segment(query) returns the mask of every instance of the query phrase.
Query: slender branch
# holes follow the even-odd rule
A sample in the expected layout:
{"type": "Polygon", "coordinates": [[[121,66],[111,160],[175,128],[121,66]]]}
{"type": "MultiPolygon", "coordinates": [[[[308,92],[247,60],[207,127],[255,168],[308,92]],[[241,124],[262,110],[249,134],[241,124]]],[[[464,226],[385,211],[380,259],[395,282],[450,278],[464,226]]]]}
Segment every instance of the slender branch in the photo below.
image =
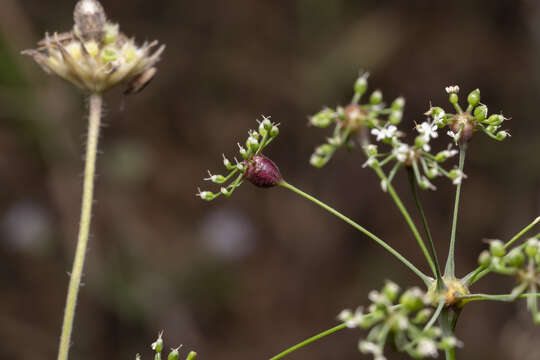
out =
{"type": "Polygon", "coordinates": [[[440,291],[444,286],[441,275],[436,250],[434,244],[424,211],[419,199],[417,191],[415,179],[415,175],[412,168],[409,167],[407,168],[409,181],[414,200],[415,200],[416,206],[421,217],[424,230],[428,239],[428,244],[430,248],[431,255],[434,261],[435,265],[436,274],[437,282],[437,287],[440,291]]]}
{"type": "Polygon", "coordinates": [[[338,331],[346,328],[346,324],[344,323],[339,325],[320,333],[301,342],[287,349],[271,358],[269,360],[278,360],[295,351],[317,340],[332,334],[338,331]]]}
{"type": "MultiPolygon", "coordinates": [[[[459,209],[459,204],[461,188],[461,181],[457,184],[456,191],[453,218],[451,236],[449,249],[447,261],[445,268],[445,276],[452,278],[456,277],[455,276],[455,262],[454,258],[455,250],[455,240],[456,234],[457,220],[459,209]]],[[[465,142],[460,146],[459,169],[462,174],[463,172],[465,159],[467,147],[467,143],[465,142]]]]}
{"type": "Polygon", "coordinates": [[[388,192],[394,201],[396,205],[402,214],[410,228],[428,263],[433,274],[436,276],[437,272],[436,267],[425,245],[423,240],[418,231],[409,214],[395,190],[388,180],[386,176],[380,167],[374,167],[375,171],[381,180],[386,182],[388,192]]]}
{"type": "Polygon", "coordinates": [[[397,251],[394,249],[384,241],[361,226],[349,218],[345,216],[336,210],[308,194],[288,183],[282,180],[281,186],[294,192],[313,202],[350,225],[372,239],[389,252],[405,265],[419,277],[423,280],[427,287],[430,285],[432,279],[423,273],[397,251]]]}
{"type": "Polygon", "coordinates": [[[516,296],[512,294],[504,294],[494,295],[490,294],[476,293],[478,294],[473,294],[458,296],[457,295],[455,299],[464,300],[467,302],[474,301],[493,301],[510,302],[516,299],[526,299],[529,297],[540,297],[540,293],[526,293],[516,296]]]}
{"type": "Polygon", "coordinates": [[[423,331],[429,330],[433,325],[438,318],[445,304],[445,301],[440,301],[434,313],[429,321],[424,328],[423,331]]]}
{"type": "Polygon", "coordinates": [[[506,249],[512,245],[513,243],[519,239],[532,228],[537,224],[540,223],[540,216],[539,216],[528,225],[519,232],[510,240],[505,244],[504,248],[506,249]]]}
{"type": "Polygon", "coordinates": [[[62,329],[59,348],[58,360],[67,360],[78,293],[81,280],[90,228],[95,170],[101,116],[102,98],[100,94],[93,94],[90,96],[89,109],[89,114],[88,135],[86,153],[82,199],[80,223],[76,251],[68,289],[62,329]]]}

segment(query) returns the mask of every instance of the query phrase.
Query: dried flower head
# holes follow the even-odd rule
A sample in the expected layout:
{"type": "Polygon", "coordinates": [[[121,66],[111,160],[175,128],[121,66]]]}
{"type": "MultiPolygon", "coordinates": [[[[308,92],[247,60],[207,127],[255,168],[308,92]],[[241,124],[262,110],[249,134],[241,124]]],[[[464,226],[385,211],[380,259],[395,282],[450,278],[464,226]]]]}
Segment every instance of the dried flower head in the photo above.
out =
{"type": "Polygon", "coordinates": [[[74,84],[81,89],[93,93],[101,93],[120,83],[129,83],[126,93],[134,93],[140,91],[152,79],[156,71],[155,66],[166,46],[162,45],[155,51],[151,52],[159,43],[155,41],[138,46],[133,39],[128,39],[119,29],[119,25],[108,21],[102,5],[96,0],[81,0],[75,5],[74,16],[74,26],[71,31],[62,33],[54,33],[51,37],[47,32],[44,39],[39,42],[37,49],[26,50],[22,53],[33,57],[36,62],[48,73],[53,73],[74,84]]]}

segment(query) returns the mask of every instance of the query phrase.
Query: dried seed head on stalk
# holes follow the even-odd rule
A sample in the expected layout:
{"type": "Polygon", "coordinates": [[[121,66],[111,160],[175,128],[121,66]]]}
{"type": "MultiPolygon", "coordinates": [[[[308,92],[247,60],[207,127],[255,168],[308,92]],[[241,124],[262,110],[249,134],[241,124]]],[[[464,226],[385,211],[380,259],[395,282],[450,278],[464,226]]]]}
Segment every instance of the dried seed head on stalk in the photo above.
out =
{"type": "Polygon", "coordinates": [[[83,90],[93,93],[101,93],[120,83],[128,83],[127,93],[136,93],[149,83],[156,71],[154,67],[165,48],[164,44],[152,52],[159,42],[155,41],[138,46],[133,39],[128,39],[119,29],[119,25],[108,21],[102,5],[96,0],[79,0],[75,7],[74,14],[74,26],[71,31],[62,33],[54,33],[51,37],[47,32],[45,38],[38,43],[38,48],[21,52],[32,57],[48,73],[53,73],[67,80],[83,90]]]}

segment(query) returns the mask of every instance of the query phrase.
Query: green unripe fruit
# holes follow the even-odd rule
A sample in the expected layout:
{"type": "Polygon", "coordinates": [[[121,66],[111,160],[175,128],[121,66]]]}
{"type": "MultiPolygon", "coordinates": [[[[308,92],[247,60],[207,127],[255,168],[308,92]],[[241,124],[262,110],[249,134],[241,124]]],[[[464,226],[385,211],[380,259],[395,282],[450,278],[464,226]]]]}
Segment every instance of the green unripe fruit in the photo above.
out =
{"type": "Polygon", "coordinates": [[[333,121],[335,119],[336,115],[334,111],[330,109],[325,109],[310,118],[310,123],[314,126],[322,128],[329,126],[333,121]]]}
{"type": "Polygon", "coordinates": [[[496,139],[500,141],[501,141],[505,139],[509,136],[509,133],[507,131],[501,130],[503,131],[499,131],[496,135],[496,139]]]}
{"type": "Polygon", "coordinates": [[[277,126],[272,126],[271,130],[270,131],[270,135],[271,137],[275,137],[279,134],[279,130],[277,126]]]}
{"type": "Polygon", "coordinates": [[[478,260],[479,265],[484,267],[488,267],[490,265],[491,261],[491,255],[489,251],[487,250],[485,250],[480,253],[478,260]]]}
{"type": "Polygon", "coordinates": [[[474,107],[475,106],[479,104],[480,100],[480,91],[481,90],[477,89],[469,93],[467,100],[469,104],[470,105],[474,107]]]}
{"type": "Polygon", "coordinates": [[[458,102],[458,95],[456,93],[452,93],[449,95],[449,99],[450,103],[455,104],[458,102]]]}
{"type": "Polygon", "coordinates": [[[425,324],[430,318],[432,314],[432,310],[428,308],[424,308],[418,312],[413,320],[413,323],[418,324],[425,324]]]}
{"type": "Polygon", "coordinates": [[[426,141],[425,136],[421,135],[420,135],[415,138],[415,146],[419,148],[420,148],[426,144],[426,141]]]}
{"type": "Polygon", "coordinates": [[[525,248],[525,252],[530,258],[534,258],[538,252],[540,244],[539,243],[535,238],[532,238],[527,241],[527,244],[525,248]]]}
{"type": "Polygon", "coordinates": [[[518,248],[514,248],[506,255],[505,259],[507,262],[507,264],[513,267],[521,267],[525,261],[525,257],[522,251],[518,248]]]}
{"type": "Polygon", "coordinates": [[[186,358],[186,360],[195,360],[197,356],[197,353],[193,351],[190,351],[190,352],[186,358]]]}
{"type": "Polygon", "coordinates": [[[401,304],[411,311],[411,312],[419,310],[424,306],[421,296],[418,291],[411,289],[409,289],[404,292],[400,298],[400,304],[401,304]]]}
{"type": "Polygon", "coordinates": [[[503,242],[499,240],[494,240],[490,242],[490,251],[493,256],[498,257],[502,257],[504,256],[506,252],[503,242]]]}
{"type": "Polygon", "coordinates": [[[381,91],[379,90],[377,90],[373,92],[370,97],[370,104],[375,105],[379,104],[382,102],[383,96],[381,91]]]}
{"type": "Polygon", "coordinates": [[[391,125],[398,125],[401,121],[403,116],[403,112],[400,110],[393,110],[390,114],[388,119],[391,125]]]}
{"type": "Polygon", "coordinates": [[[403,109],[405,105],[405,99],[402,97],[398,97],[392,102],[391,107],[394,110],[403,110],[403,109]]]}
{"type": "Polygon", "coordinates": [[[382,292],[392,303],[396,301],[400,290],[399,286],[393,282],[389,281],[387,281],[382,290],[382,292]]]}
{"type": "Polygon", "coordinates": [[[178,349],[172,349],[168,356],[167,360],[178,360],[179,358],[179,353],[178,349]]]}
{"type": "Polygon", "coordinates": [[[314,153],[311,157],[310,160],[310,164],[315,167],[320,168],[324,166],[326,162],[324,158],[314,153]]]}
{"type": "Polygon", "coordinates": [[[501,124],[504,120],[504,118],[502,115],[496,114],[492,114],[494,115],[489,116],[486,121],[489,124],[497,126],[501,124]]]}
{"type": "Polygon", "coordinates": [[[367,79],[367,74],[364,74],[357,79],[354,85],[354,91],[360,96],[364,94],[367,89],[368,84],[367,79]]]}
{"type": "Polygon", "coordinates": [[[486,105],[478,105],[474,110],[474,118],[478,121],[484,121],[487,117],[488,109],[486,105]]]}

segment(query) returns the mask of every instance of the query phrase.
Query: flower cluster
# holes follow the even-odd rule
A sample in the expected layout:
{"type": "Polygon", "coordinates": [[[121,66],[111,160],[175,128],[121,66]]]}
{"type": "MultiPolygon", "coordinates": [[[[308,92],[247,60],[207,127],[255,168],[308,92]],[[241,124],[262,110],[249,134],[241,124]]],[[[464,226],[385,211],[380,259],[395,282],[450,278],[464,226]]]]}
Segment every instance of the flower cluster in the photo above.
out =
{"type": "MultiPolygon", "coordinates": [[[[163,332],[160,332],[157,339],[151,345],[152,350],[155,351],[154,360],[162,360],[163,342],[163,332]]],[[[182,346],[181,344],[178,348],[171,348],[166,360],[179,360],[179,351],[182,346]]],[[[187,354],[186,360],[195,360],[197,357],[197,352],[191,351],[187,354]]],[[[136,360],[140,360],[141,358],[139,354],[136,355],[136,360]]]]}
{"type": "Polygon", "coordinates": [[[415,358],[437,357],[439,350],[448,350],[461,344],[456,338],[443,336],[440,328],[433,326],[431,321],[433,310],[429,305],[432,300],[418,288],[412,288],[400,293],[399,285],[388,281],[380,291],[370,291],[369,296],[371,303],[366,313],[360,308],[353,312],[347,309],[342,311],[338,316],[339,320],[344,322],[348,328],[357,328],[370,329],[367,338],[359,341],[359,350],[363,353],[369,353],[377,360],[385,360],[383,353],[387,340],[392,339],[398,351],[405,352],[415,358]]]}
{"type": "Polygon", "coordinates": [[[495,140],[501,141],[508,137],[509,133],[505,130],[500,129],[503,122],[508,119],[499,114],[488,115],[488,107],[484,104],[480,104],[480,89],[472,90],[467,97],[468,106],[464,112],[459,104],[459,86],[448,86],[445,91],[449,94],[449,100],[457,113],[447,113],[440,107],[431,107],[426,114],[433,117],[434,124],[441,128],[446,126],[450,129],[446,133],[457,143],[463,143],[468,141],[476,131],[480,130],[495,140]]]}
{"type": "Polygon", "coordinates": [[[152,54],[152,49],[159,45],[157,41],[145,43],[141,46],[136,45],[135,41],[120,32],[119,25],[108,21],[102,5],[96,0],[81,0],[75,5],[74,16],[74,26],[71,31],[62,33],[46,34],[44,39],[39,42],[37,49],[25,50],[23,54],[30,55],[48,73],[53,73],[72,83],[81,89],[93,93],[101,93],[122,82],[130,82],[125,93],[134,93],[139,91],[150,82],[156,72],[155,66],[166,46],[161,46],[152,54]]]}
{"type": "Polygon", "coordinates": [[[310,118],[310,124],[317,127],[325,128],[333,124],[335,126],[332,137],[328,138],[326,143],[317,147],[310,160],[311,164],[316,167],[322,167],[330,160],[337,149],[344,146],[350,149],[355,144],[353,136],[358,134],[361,144],[368,143],[369,128],[376,132],[378,139],[387,139],[398,133],[396,126],[401,122],[405,100],[401,97],[396,98],[388,108],[383,102],[383,96],[381,90],[376,90],[371,93],[368,104],[359,104],[362,97],[366,92],[368,85],[367,79],[370,74],[364,73],[359,76],[354,86],[354,95],[350,104],[344,108],[339,106],[335,109],[326,108],[310,118]]]}
{"type": "Polygon", "coordinates": [[[501,240],[490,240],[490,250],[484,250],[479,257],[479,263],[481,267],[493,272],[516,277],[517,283],[511,293],[512,300],[521,295],[527,293],[532,295],[527,296],[527,308],[532,313],[533,319],[536,324],[540,324],[540,313],[538,309],[536,294],[540,287],[540,242],[537,237],[529,238],[525,243],[513,248],[507,252],[507,248],[501,240]]]}
{"type": "Polygon", "coordinates": [[[221,195],[230,196],[242,183],[245,178],[258,187],[271,187],[279,184],[283,181],[278,168],[271,160],[262,155],[262,151],[279,133],[278,125],[270,121],[270,118],[263,116],[263,120],[259,122],[258,130],[248,130],[248,137],[245,143],[245,147],[238,143],[239,152],[243,159],[241,162],[234,158],[234,164],[223,155],[223,163],[225,167],[229,172],[228,175],[213,174],[208,170],[209,176],[203,180],[222,185],[220,191],[215,193],[208,191],[202,191],[199,189],[197,196],[204,200],[210,201],[221,195]]]}

